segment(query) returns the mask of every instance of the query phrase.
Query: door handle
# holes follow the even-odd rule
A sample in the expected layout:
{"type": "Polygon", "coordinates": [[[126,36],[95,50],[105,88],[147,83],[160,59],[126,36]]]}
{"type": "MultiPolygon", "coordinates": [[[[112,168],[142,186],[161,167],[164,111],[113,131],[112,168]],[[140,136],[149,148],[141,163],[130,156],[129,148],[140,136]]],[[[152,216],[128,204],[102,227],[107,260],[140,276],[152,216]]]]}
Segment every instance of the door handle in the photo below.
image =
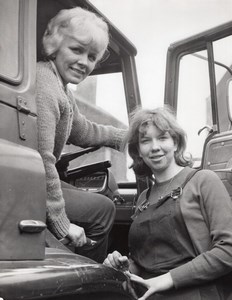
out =
{"type": "Polygon", "coordinates": [[[41,221],[35,220],[21,220],[19,223],[19,228],[21,232],[26,233],[39,233],[45,230],[47,227],[45,223],[41,221]]]}

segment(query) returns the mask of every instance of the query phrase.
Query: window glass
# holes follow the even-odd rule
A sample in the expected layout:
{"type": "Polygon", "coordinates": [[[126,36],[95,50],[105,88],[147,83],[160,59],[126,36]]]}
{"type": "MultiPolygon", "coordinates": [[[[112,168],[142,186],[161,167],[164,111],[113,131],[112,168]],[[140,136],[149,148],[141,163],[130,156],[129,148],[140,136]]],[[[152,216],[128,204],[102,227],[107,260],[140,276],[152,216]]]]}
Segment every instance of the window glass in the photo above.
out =
{"type": "Polygon", "coordinates": [[[207,57],[205,50],[197,53],[184,56],[181,60],[180,67],[178,97],[177,118],[181,126],[185,129],[188,138],[187,145],[187,152],[191,153],[195,162],[195,166],[200,164],[202,156],[204,143],[212,124],[211,102],[210,97],[210,90],[208,68],[208,62],[201,57],[207,57]]]}
{"type": "MultiPolygon", "coordinates": [[[[214,57],[215,61],[225,65],[231,68],[232,66],[232,57],[231,53],[232,49],[232,36],[229,36],[227,37],[214,42],[213,45],[214,53],[214,57]]],[[[225,73],[226,72],[225,68],[221,67],[220,68],[220,74],[219,72],[217,80],[220,80],[225,73]],[[219,74],[222,76],[220,77],[219,78],[219,74]]]]}
{"type": "MultiPolygon", "coordinates": [[[[128,118],[126,104],[125,93],[122,75],[121,73],[115,73],[113,74],[109,74],[90,76],[81,83],[77,85],[70,85],[70,87],[73,91],[77,100],[80,111],[90,120],[101,124],[114,126],[118,128],[127,128],[128,124],[128,118]]],[[[129,167],[131,163],[130,159],[126,154],[107,147],[104,147],[96,152],[90,153],[84,156],[80,160],[76,162],[79,166],[100,161],[110,160],[113,166],[109,169],[112,171],[117,182],[135,181],[133,172],[129,167]]]]}
{"type": "Polygon", "coordinates": [[[214,50],[215,70],[217,89],[218,106],[220,125],[220,132],[230,130],[231,128],[231,111],[232,107],[231,100],[232,102],[231,93],[231,89],[232,67],[232,37],[230,36],[217,41],[213,43],[214,50]]]}
{"type": "Polygon", "coordinates": [[[0,76],[14,78],[16,78],[19,72],[18,42],[19,38],[18,33],[19,35],[19,29],[18,31],[19,25],[19,1],[15,0],[0,0],[0,39],[1,43],[0,50],[0,76]]]}

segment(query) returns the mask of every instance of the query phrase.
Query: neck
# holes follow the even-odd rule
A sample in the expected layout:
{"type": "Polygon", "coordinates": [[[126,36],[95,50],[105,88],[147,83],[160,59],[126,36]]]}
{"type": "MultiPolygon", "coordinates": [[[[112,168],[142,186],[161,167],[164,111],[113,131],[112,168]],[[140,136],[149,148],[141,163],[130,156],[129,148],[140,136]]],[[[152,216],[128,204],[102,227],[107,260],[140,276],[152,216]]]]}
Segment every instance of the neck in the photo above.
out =
{"type": "Polygon", "coordinates": [[[154,175],[157,181],[160,182],[164,182],[169,180],[179,173],[184,167],[178,165],[174,165],[172,168],[164,170],[165,171],[159,172],[155,172],[154,175]]]}

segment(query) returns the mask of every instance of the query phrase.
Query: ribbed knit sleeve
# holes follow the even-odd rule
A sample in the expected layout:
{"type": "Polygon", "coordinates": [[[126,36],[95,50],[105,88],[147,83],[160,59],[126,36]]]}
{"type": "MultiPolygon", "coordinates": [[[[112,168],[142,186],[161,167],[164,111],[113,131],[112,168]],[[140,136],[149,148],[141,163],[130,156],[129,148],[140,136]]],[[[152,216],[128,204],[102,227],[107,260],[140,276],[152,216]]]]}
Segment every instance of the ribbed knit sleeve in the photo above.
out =
{"type": "Polygon", "coordinates": [[[199,253],[193,260],[185,264],[170,271],[175,287],[177,288],[204,283],[220,277],[232,271],[232,205],[231,200],[222,182],[214,172],[207,170],[203,170],[198,172],[186,186],[183,198],[185,201],[181,204],[183,216],[192,241],[199,253]]]}
{"type": "Polygon", "coordinates": [[[98,146],[107,146],[113,148],[117,150],[121,150],[121,147],[127,131],[123,129],[116,128],[112,126],[101,125],[90,121],[83,115],[79,111],[74,99],[74,114],[72,128],[69,140],[72,144],[77,145],[81,147],[98,146]]]}
{"type": "Polygon", "coordinates": [[[56,128],[60,118],[60,108],[57,99],[60,97],[59,92],[59,87],[56,78],[51,70],[43,63],[39,63],[37,66],[37,107],[38,121],[37,119],[38,127],[38,145],[39,151],[43,160],[46,174],[47,190],[47,223],[49,228],[57,238],[63,238],[68,232],[70,223],[65,212],[65,203],[62,194],[58,172],[57,171],[55,165],[57,158],[54,154],[55,144],[55,138],[57,134],[56,128]]]}

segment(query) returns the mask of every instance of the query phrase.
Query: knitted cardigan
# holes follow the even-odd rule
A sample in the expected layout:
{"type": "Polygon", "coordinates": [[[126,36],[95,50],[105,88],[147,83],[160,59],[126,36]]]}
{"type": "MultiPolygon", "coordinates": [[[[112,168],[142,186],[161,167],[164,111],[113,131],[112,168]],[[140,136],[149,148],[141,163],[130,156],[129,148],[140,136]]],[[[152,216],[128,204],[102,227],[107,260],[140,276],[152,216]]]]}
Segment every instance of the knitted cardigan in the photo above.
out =
{"type": "MultiPolygon", "coordinates": [[[[180,206],[184,221],[196,253],[196,257],[190,261],[182,265],[171,270],[170,271],[175,287],[178,288],[206,283],[214,280],[222,276],[232,272],[232,205],[230,197],[224,185],[215,173],[209,170],[201,170],[196,173],[186,185],[183,190],[183,194],[180,199],[180,206]]],[[[180,173],[175,176],[171,186],[171,190],[180,186],[185,179],[190,170],[190,167],[185,167],[180,173]]],[[[138,201],[138,205],[146,198],[146,189],[141,195],[138,201]]],[[[154,187],[151,197],[159,197],[161,190],[158,186],[159,191],[158,194],[154,187]]],[[[166,189],[166,184],[161,189],[168,193],[166,189]]]]}
{"type": "Polygon", "coordinates": [[[39,62],[37,65],[37,86],[36,97],[38,120],[38,149],[43,160],[46,174],[47,192],[47,223],[50,230],[54,233],[57,238],[62,238],[68,234],[70,222],[65,211],[65,202],[63,198],[59,177],[55,165],[61,154],[63,148],[68,140],[73,144],[81,147],[98,146],[108,146],[119,150],[125,133],[125,130],[115,128],[111,126],[100,125],[87,120],[79,111],[75,100],[71,92],[63,86],[60,79],[54,64],[50,62],[39,62]]]}

